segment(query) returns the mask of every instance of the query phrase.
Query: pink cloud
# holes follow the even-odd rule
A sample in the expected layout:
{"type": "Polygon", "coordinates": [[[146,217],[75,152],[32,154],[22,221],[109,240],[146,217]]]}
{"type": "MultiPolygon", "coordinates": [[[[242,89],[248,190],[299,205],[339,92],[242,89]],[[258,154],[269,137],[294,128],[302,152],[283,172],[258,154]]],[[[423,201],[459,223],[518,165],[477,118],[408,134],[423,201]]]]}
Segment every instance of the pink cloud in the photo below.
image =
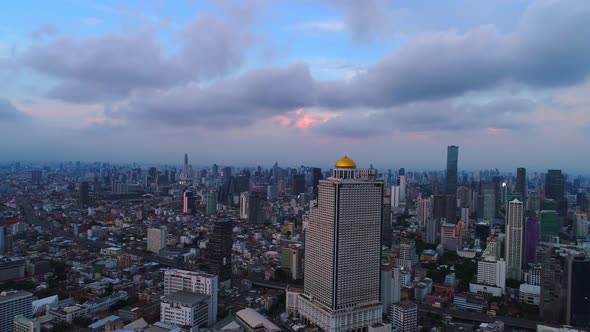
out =
{"type": "Polygon", "coordinates": [[[284,115],[277,115],[272,117],[272,121],[276,122],[285,127],[290,127],[292,126],[298,129],[306,129],[326,122],[335,116],[331,114],[321,113],[312,113],[306,112],[302,107],[293,111],[288,112],[284,115]]]}
{"type": "Polygon", "coordinates": [[[275,122],[277,122],[281,125],[285,127],[289,127],[292,121],[292,120],[286,116],[280,115],[275,115],[277,116],[273,116],[272,119],[275,122]]]}
{"type": "Polygon", "coordinates": [[[106,122],[106,118],[102,117],[90,117],[85,119],[85,122],[89,124],[103,124],[106,122]]]}

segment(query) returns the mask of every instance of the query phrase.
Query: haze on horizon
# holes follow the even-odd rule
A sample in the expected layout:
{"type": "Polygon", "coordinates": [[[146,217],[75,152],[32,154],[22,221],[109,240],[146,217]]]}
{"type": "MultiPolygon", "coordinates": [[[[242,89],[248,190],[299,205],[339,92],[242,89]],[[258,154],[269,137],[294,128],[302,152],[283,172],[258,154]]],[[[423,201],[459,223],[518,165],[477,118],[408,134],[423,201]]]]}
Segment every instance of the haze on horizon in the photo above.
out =
{"type": "Polygon", "coordinates": [[[569,0],[500,0],[482,1],[457,0],[441,2],[359,0],[337,1],[184,1],[166,2],[67,0],[46,2],[27,0],[4,4],[0,37],[0,160],[68,160],[179,163],[186,151],[194,164],[271,165],[277,160],[281,164],[327,166],[346,153],[361,165],[387,168],[444,169],[447,145],[459,145],[459,169],[542,169],[555,168],[585,173],[590,162],[586,146],[590,129],[590,25],[590,2],[569,0]]]}

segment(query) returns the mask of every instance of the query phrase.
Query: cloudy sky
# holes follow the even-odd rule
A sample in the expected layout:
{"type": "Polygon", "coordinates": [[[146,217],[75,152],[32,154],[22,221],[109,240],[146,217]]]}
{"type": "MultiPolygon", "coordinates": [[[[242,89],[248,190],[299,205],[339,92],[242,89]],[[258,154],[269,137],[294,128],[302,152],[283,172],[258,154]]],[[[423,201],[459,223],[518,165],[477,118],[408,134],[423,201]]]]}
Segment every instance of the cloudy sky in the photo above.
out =
{"type": "Polygon", "coordinates": [[[531,169],[561,168],[575,172],[586,172],[590,163],[588,140],[590,136],[590,1],[462,0],[434,1],[419,0],[231,1],[179,0],[175,1],[23,0],[3,4],[0,28],[0,160],[56,160],[180,162],[185,151],[194,164],[270,165],[276,160],[283,165],[329,165],[341,155],[348,154],[362,166],[426,168],[445,168],[446,145],[460,145],[460,169],[527,167],[531,169]]]}

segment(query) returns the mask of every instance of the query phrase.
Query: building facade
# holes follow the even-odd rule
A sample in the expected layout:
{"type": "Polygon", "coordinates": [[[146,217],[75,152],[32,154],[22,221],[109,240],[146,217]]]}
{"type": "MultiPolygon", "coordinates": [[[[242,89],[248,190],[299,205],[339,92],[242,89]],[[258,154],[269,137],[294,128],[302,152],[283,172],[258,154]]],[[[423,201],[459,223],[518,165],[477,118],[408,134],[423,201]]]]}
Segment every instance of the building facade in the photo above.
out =
{"type": "Polygon", "coordinates": [[[506,217],[506,248],[505,252],[507,269],[507,278],[518,280],[522,280],[522,263],[523,241],[523,230],[524,208],[523,202],[516,197],[508,202],[506,217]]]}
{"type": "Polygon", "coordinates": [[[208,318],[208,322],[215,322],[217,318],[218,294],[219,283],[218,280],[218,276],[201,272],[190,271],[175,269],[169,269],[164,272],[164,295],[169,295],[178,291],[187,291],[209,295],[208,318]]]}

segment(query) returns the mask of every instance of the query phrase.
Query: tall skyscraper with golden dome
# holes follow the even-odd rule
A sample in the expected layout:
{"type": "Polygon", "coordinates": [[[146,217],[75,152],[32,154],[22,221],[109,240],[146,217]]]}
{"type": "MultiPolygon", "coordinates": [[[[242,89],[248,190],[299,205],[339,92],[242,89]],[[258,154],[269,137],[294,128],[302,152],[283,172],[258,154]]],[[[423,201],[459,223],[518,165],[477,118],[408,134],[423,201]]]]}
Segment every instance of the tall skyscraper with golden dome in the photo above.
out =
{"type": "Polygon", "coordinates": [[[362,329],[382,321],[382,307],[380,302],[381,230],[383,202],[383,182],[376,179],[376,169],[357,169],[354,161],[346,156],[337,161],[331,177],[319,182],[317,206],[312,209],[305,244],[305,264],[304,293],[298,298],[298,312],[309,324],[314,325],[325,331],[348,331],[362,329]]]}

